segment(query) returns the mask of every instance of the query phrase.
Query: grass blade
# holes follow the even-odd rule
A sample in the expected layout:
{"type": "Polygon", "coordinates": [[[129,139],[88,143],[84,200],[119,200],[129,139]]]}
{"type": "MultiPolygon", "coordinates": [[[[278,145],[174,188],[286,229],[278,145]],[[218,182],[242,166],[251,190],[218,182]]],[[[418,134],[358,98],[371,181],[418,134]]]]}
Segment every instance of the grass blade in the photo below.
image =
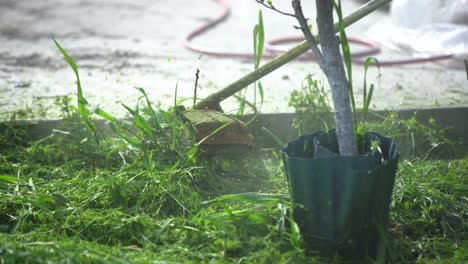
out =
{"type": "Polygon", "coordinates": [[[240,107],[241,107],[239,111],[242,110],[240,114],[244,114],[245,108],[245,106],[249,106],[254,112],[255,114],[258,110],[255,104],[249,101],[244,97],[246,96],[242,97],[241,97],[237,95],[232,96],[237,99],[240,103],[240,107]]]}
{"type": "Polygon", "coordinates": [[[259,80],[258,82],[258,90],[260,97],[260,106],[259,108],[261,109],[264,102],[264,90],[261,82],[259,80]]]}
{"type": "Polygon", "coordinates": [[[77,110],[80,115],[83,119],[87,127],[90,131],[92,131],[95,136],[95,137],[97,141],[97,137],[95,127],[90,117],[89,116],[88,111],[86,107],[88,103],[84,97],[83,94],[79,75],[78,68],[75,62],[54,38],[52,38],[55,44],[65,58],[69,65],[71,67],[75,74],[77,81],[77,96],[78,106],[77,110]]]}
{"type": "Polygon", "coordinates": [[[139,87],[134,87],[142,93],[145,98],[147,105],[148,109],[149,107],[151,118],[152,116],[153,122],[154,124],[158,131],[162,129],[160,124],[159,123],[157,118],[156,113],[153,108],[150,102],[147,94],[144,89],[139,87]]]}
{"type": "Polygon", "coordinates": [[[258,18],[258,23],[259,24],[255,25],[253,33],[254,37],[254,63],[255,69],[259,67],[261,59],[263,55],[265,38],[264,37],[264,27],[262,15],[262,11],[260,10],[259,9],[258,18]]]}
{"type": "Polygon", "coordinates": [[[255,202],[253,203],[282,203],[289,202],[290,198],[289,199],[289,195],[281,194],[273,194],[261,193],[249,192],[247,193],[229,194],[220,196],[204,203],[220,202],[227,201],[255,202]]]}
{"type": "Polygon", "coordinates": [[[369,110],[370,104],[372,97],[374,89],[374,84],[371,84],[369,91],[365,99],[367,99],[364,101],[363,116],[363,121],[365,121],[367,114],[369,110]]]}
{"type": "Polygon", "coordinates": [[[122,123],[122,122],[113,116],[102,109],[100,108],[96,108],[94,112],[94,113],[111,122],[111,128],[121,139],[130,144],[136,147],[141,147],[141,138],[137,137],[133,131],[127,126],[123,124],[122,123]],[[129,135],[125,134],[126,131],[128,134],[132,134],[136,137],[134,138],[130,137],[129,135]],[[123,129],[124,131],[121,130],[123,129]]]}
{"type": "Polygon", "coordinates": [[[138,107],[134,110],[124,104],[122,104],[126,110],[130,112],[130,113],[134,118],[134,123],[136,127],[154,143],[157,143],[155,135],[153,129],[148,121],[145,119],[139,114],[138,107]]]}
{"type": "Polygon", "coordinates": [[[266,131],[274,140],[280,147],[283,147],[287,144],[283,141],[272,132],[265,127],[262,127],[262,130],[266,131]]]}
{"type": "Polygon", "coordinates": [[[213,136],[228,126],[232,124],[233,123],[227,122],[229,123],[226,123],[222,125],[216,129],[207,136],[199,141],[196,145],[199,145],[203,142],[209,138],[213,136]]]}
{"type": "Polygon", "coordinates": [[[346,34],[345,27],[343,19],[342,10],[341,0],[338,0],[339,3],[333,2],[338,15],[339,23],[339,30],[342,50],[348,77],[349,93],[351,101],[351,105],[352,107],[354,120],[355,130],[357,130],[357,125],[356,108],[353,88],[352,69],[352,65],[350,49],[346,34]]]}
{"type": "Polygon", "coordinates": [[[110,114],[108,113],[104,110],[100,108],[96,108],[94,111],[94,113],[113,123],[119,123],[119,120],[110,114]]]}
{"type": "Polygon", "coordinates": [[[17,183],[18,181],[18,179],[16,177],[12,176],[4,175],[0,175],[0,181],[3,181],[11,183],[17,183]]]}

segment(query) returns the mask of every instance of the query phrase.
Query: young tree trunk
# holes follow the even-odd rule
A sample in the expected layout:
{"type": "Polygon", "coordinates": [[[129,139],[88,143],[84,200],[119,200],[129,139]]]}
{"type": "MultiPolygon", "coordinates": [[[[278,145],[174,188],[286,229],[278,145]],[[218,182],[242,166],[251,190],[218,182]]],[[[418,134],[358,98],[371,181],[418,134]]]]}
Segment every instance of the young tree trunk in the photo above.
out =
{"type": "Polygon", "coordinates": [[[303,14],[300,0],[292,0],[292,5],[295,13],[294,15],[298,21],[301,29],[314,55],[317,62],[326,75],[331,88],[334,106],[335,114],[336,131],[340,155],[349,156],[357,154],[357,148],[354,127],[354,121],[350,105],[349,90],[349,84],[345,72],[339,47],[340,43],[335,33],[333,22],[333,0],[316,0],[317,20],[320,41],[322,48],[321,52],[317,45],[318,41],[313,36],[309,29],[307,21],[303,14]]]}
{"type": "Polygon", "coordinates": [[[331,88],[335,114],[336,130],[340,155],[348,156],[351,155],[357,155],[357,148],[354,127],[354,121],[350,105],[349,88],[349,84],[346,75],[339,47],[340,43],[333,29],[333,0],[316,0],[317,20],[323,60],[324,64],[322,68],[324,70],[331,88]]]}

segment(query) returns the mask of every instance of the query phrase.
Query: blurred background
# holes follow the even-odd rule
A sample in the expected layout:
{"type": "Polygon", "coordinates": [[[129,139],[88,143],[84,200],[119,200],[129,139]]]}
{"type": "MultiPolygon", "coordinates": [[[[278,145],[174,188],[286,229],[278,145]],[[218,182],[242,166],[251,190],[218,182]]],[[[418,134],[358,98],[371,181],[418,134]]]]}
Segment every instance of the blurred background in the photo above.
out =
{"type": "MultiPolygon", "coordinates": [[[[254,68],[252,58],[232,58],[228,53],[236,51],[250,53],[253,49],[253,28],[257,22],[258,10],[263,10],[266,40],[302,35],[293,27],[297,24],[294,18],[281,15],[263,7],[253,0],[222,1],[210,0],[189,1],[179,0],[52,0],[33,1],[0,0],[0,92],[0,112],[3,117],[19,109],[30,108],[37,112],[48,112],[58,96],[75,96],[76,87],[74,74],[52,41],[53,36],[78,64],[84,93],[91,105],[100,106],[113,114],[122,115],[125,111],[118,102],[135,105],[140,93],[133,87],[143,87],[150,95],[151,99],[165,107],[173,105],[176,85],[178,87],[177,100],[190,106],[193,93],[196,70],[200,70],[198,97],[204,97],[243,76],[254,68]],[[225,52],[225,56],[218,57],[200,54],[186,49],[183,44],[188,34],[201,25],[220,15],[225,10],[230,10],[230,16],[222,23],[194,39],[193,45],[225,52]]],[[[467,52],[466,1],[411,1],[400,0],[387,7],[377,11],[348,28],[348,36],[377,42],[383,51],[375,55],[380,61],[406,59],[416,56],[432,56],[455,52],[458,59],[435,61],[406,65],[397,63],[391,67],[382,67],[379,74],[375,66],[370,69],[367,81],[376,83],[372,108],[377,109],[404,109],[461,106],[468,104],[468,78],[463,62],[467,52]],[[441,2],[447,4],[443,14],[451,14],[454,20],[435,20],[441,2]],[[458,34],[452,39],[441,41],[444,31],[458,34]],[[436,22],[438,31],[428,32],[423,27],[436,22]],[[422,13],[419,5],[424,2],[428,9],[422,13]],[[454,29],[454,23],[461,26],[454,29]]],[[[262,112],[289,112],[288,100],[290,92],[299,89],[308,72],[321,82],[326,80],[313,61],[293,61],[262,79],[265,95],[262,112]]],[[[359,103],[362,92],[364,66],[355,64],[353,69],[356,95],[359,103]]],[[[304,11],[311,22],[315,21],[314,1],[303,1],[304,11]]],[[[343,1],[344,15],[348,14],[367,1],[343,1]]],[[[239,103],[231,97],[221,104],[226,112],[235,112],[239,103]]],[[[278,9],[291,13],[290,1],[273,1],[278,9]]],[[[363,48],[352,44],[352,50],[357,51],[363,48]]]]}

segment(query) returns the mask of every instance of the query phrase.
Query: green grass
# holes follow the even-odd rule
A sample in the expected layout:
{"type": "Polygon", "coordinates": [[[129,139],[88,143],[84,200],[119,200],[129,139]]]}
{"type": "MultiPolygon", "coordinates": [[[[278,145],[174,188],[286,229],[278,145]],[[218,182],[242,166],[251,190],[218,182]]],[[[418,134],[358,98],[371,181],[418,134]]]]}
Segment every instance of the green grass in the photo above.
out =
{"type": "MultiPolygon", "coordinates": [[[[91,139],[95,135],[75,116],[63,121],[68,133],[58,133],[39,141],[28,141],[27,134],[17,129],[16,134],[7,129],[1,134],[0,195],[0,261],[6,263],[138,263],[158,262],[163,263],[300,263],[320,261],[318,256],[304,254],[299,238],[291,230],[287,211],[289,207],[286,183],[279,160],[273,157],[244,168],[239,168],[239,160],[224,160],[182,159],[183,151],[190,152],[190,147],[176,151],[170,149],[170,140],[160,146],[170,153],[163,157],[144,148],[137,149],[128,144],[126,148],[113,149],[126,140],[113,136],[102,138],[98,143],[91,139]],[[263,192],[271,195],[248,194],[240,195],[222,195],[246,191],[263,192]],[[15,140],[15,145],[4,145],[15,140]],[[257,169],[262,164],[265,170],[257,169]]],[[[394,263],[461,263],[468,260],[467,203],[468,159],[446,161],[414,159],[401,162],[394,190],[387,246],[394,263]]],[[[336,263],[346,262],[335,258],[336,263]]]]}
{"type": "MultiPolygon", "coordinates": [[[[276,207],[282,202],[273,198],[267,203],[245,205],[245,201],[216,200],[207,204],[202,203],[229,191],[238,192],[244,191],[255,182],[256,190],[284,192],[284,188],[278,185],[279,172],[269,178],[260,174],[257,168],[242,168],[243,176],[235,175],[234,164],[238,165],[239,161],[228,160],[208,161],[190,157],[190,151],[196,143],[186,139],[187,148],[171,149],[172,140],[167,140],[156,153],[146,147],[136,148],[130,143],[115,150],[127,140],[117,137],[101,137],[99,141],[92,140],[94,133],[89,131],[77,115],[64,120],[59,132],[38,141],[30,142],[25,133],[12,133],[8,130],[1,134],[2,143],[10,142],[15,137],[16,144],[1,148],[0,181],[0,261],[7,263],[41,263],[46,261],[80,263],[137,262],[144,263],[156,261],[195,263],[214,261],[221,262],[244,258],[253,262],[269,262],[278,259],[299,258],[299,253],[290,246],[286,230],[278,223],[283,221],[282,211],[276,207]],[[161,150],[167,154],[158,155],[161,150]]],[[[170,124],[160,122],[163,127],[170,124]]]]}
{"type": "MultiPolygon", "coordinates": [[[[341,256],[322,257],[305,250],[297,226],[291,218],[287,183],[278,153],[273,151],[266,156],[253,153],[240,157],[203,159],[188,127],[178,118],[174,107],[166,110],[154,108],[144,89],[138,88],[142,95],[136,107],[123,106],[129,113],[130,119],[126,121],[116,118],[102,109],[90,110],[82,91],[77,68],[70,56],[60,49],[76,73],[78,89],[77,107],[70,105],[71,98],[59,98],[56,105],[63,114],[63,119],[50,136],[38,140],[31,137],[26,128],[16,121],[16,115],[4,123],[0,132],[0,263],[350,263],[341,256]],[[102,128],[97,121],[98,117],[109,123],[110,131],[102,128]]],[[[388,235],[385,244],[389,263],[462,263],[468,261],[467,224],[468,158],[447,161],[412,158],[401,162],[394,190],[388,235]]],[[[434,131],[408,121],[409,126],[430,134],[434,131]]],[[[325,97],[307,99],[318,105],[324,104],[325,97]]],[[[307,77],[304,90],[318,85],[307,77]]]]}

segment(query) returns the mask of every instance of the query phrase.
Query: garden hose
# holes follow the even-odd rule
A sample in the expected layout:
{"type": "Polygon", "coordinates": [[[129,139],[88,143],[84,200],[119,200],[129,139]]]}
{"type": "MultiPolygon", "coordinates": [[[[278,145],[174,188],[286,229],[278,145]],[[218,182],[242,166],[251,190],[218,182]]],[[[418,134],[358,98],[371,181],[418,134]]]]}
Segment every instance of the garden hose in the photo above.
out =
{"type": "MultiPolygon", "coordinates": [[[[227,0],[216,0],[222,9],[220,13],[214,18],[199,26],[190,32],[187,36],[184,43],[185,48],[201,54],[226,58],[252,58],[254,57],[253,53],[245,52],[239,52],[213,49],[197,45],[192,42],[193,40],[219,24],[228,18],[231,14],[231,10],[227,0]]],[[[364,49],[350,54],[353,62],[359,64],[365,63],[367,57],[370,56],[375,55],[381,52],[380,44],[377,42],[355,37],[348,37],[349,43],[365,47],[364,49]]],[[[444,54],[439,54],[416,57],[392,59],[378,59],[379,65],[382,66],[395,66],[409,64],[415,64],[445,60],[457,57],[456,55],[449,53],[444,54]]],[[[304,37],[282,37],[284,38],[271,39],[265,43],[265,53],[263,54],[263,58],[272,59],[285,52],[289,49],[288,48],[277,45],[280,44],[304,41],[304,37]]],[[[309,51],[297,58],[301,60],[313,60],[313,54],[309,51]]]]}

